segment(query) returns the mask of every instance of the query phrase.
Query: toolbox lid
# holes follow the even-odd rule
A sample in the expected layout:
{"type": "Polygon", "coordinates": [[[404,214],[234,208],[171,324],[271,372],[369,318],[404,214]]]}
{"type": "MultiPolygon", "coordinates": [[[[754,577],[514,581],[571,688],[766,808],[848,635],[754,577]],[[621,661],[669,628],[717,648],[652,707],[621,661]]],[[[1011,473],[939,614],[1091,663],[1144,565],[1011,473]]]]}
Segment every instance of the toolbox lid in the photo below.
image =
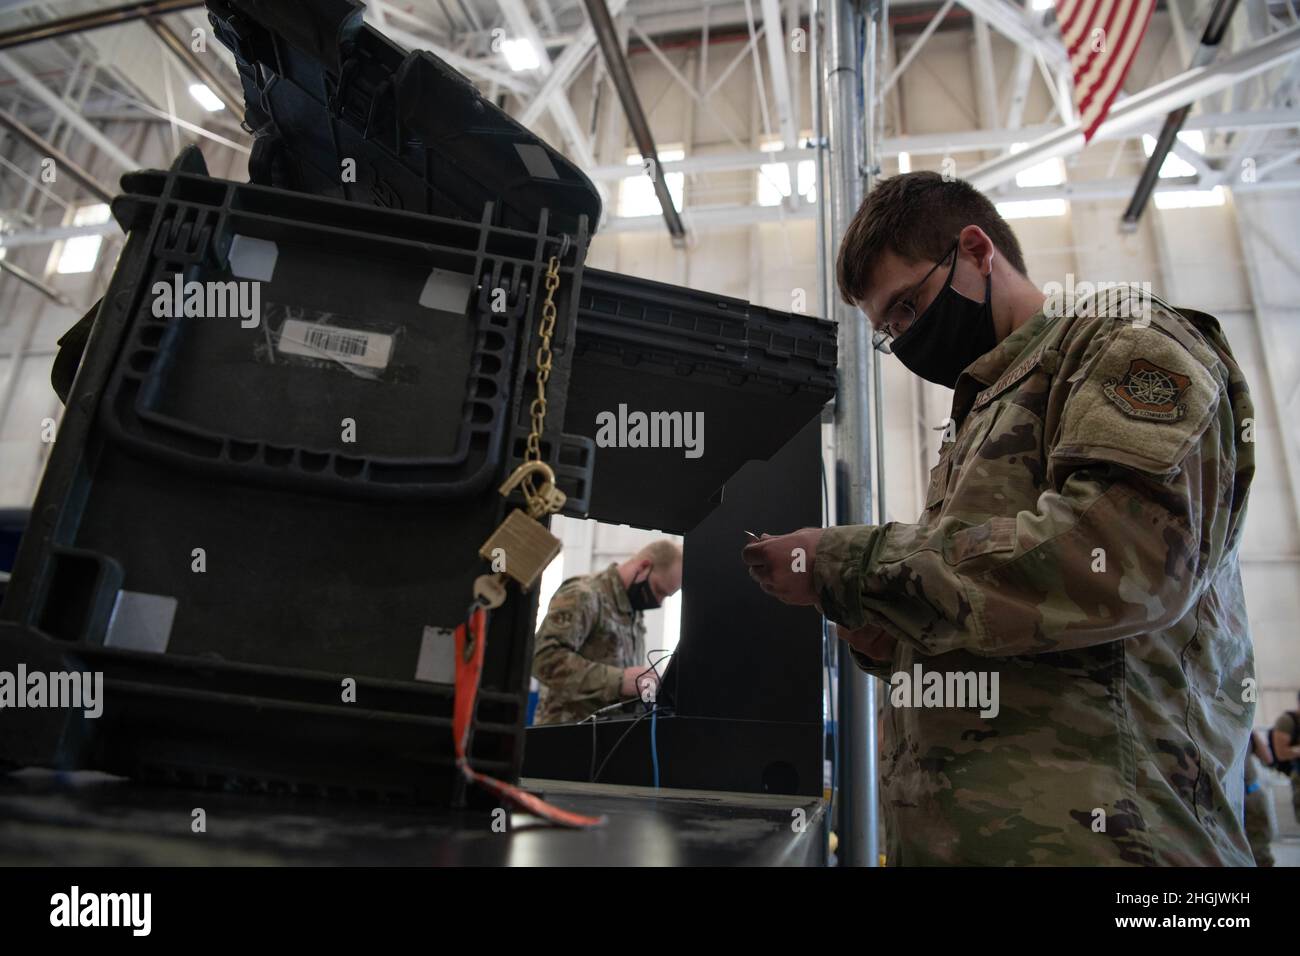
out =
{"type": "Polygon", "coordinates": [[[286,3],[281,0],[208,0],[209,18],[219,39],[234,53],[244,90],[247,126],[256,136],[249,165],[252,182],[386,207],[479,221],[486,202],[495,202],[501,225],[535,231],[546,211],[548,231],[574,234],[583,215],[592,229],[599,220],[602,199],[590,180],[571,162],[484,97],[464,76],[429,51],[407,52],[363,22],[364,5],[356,0],[313,0],[309,3],[286,3]]]}

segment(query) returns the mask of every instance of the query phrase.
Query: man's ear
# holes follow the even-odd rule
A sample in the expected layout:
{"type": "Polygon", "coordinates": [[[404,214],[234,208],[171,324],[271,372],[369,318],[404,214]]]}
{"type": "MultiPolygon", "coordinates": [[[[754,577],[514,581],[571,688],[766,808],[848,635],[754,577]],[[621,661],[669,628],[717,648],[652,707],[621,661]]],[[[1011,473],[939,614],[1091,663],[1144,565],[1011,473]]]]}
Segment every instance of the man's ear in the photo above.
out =
{"type": "Polygon", "coordinates": [[[991,273],[993,260],[996,248],[990,237],[978,226],[972,224],[964,227],[959,235],[958,255],[965,255],[971,257],[976,263],[981,275],[987,275],[991,273]]]}

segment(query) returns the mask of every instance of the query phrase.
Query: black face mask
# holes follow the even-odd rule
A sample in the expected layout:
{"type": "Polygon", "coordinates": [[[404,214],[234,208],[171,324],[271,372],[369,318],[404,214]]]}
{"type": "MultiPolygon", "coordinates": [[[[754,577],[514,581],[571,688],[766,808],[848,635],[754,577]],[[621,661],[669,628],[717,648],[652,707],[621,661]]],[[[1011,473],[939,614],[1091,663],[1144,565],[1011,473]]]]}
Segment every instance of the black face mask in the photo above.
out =
{"type": "Polygon", "coordinates": [[[642,580],[636,580],[629,586],[627,591],[630,605],[634,611],[643,611],[658,608],[660,605],[649,583],[650,575],[647,571],[646,579],[642,580]]]}
{"type": "Polygon", "coordinates": [[[892,344],[891,350],[908,369],[926,380],[952,388],[963,370],[997,344],[991,310],[991,272],[986,278],[985,298],[982,303],[973,302],[951,287],[956,265],[956,253],[944,286],[932,302],[892,344]]]}

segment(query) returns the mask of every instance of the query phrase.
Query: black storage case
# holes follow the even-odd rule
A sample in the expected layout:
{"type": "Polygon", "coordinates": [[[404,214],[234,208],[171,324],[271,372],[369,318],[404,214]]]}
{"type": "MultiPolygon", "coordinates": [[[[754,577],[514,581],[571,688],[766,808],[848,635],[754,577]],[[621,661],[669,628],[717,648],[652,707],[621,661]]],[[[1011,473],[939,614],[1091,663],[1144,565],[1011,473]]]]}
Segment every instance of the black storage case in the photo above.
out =
{"type": "Polygon", "coordinates": [[[821,319],[762,308],[747,301],[592,269],[584,270],[579,294],[576,350],[564,429],[593,440],[594,475],[588,513],[593,518],[682,534],[691,530],[721,502],[724,485],[747,461],[771,458],[808,422],[816,417],[835,391],[836,345],[834,326],[821,319]],[[620,403],[637,410],[703,412],[704,454],[692,460],[678,448],[595,447],[597,413],[616,410],[620,403]]]}
{"type": "MultiPolygon", "coordinates": [[[[107,770],[184,782],[356,793],[458,804],[466,795],[453,763],[450,630],[465,618],[474,577],[487,569],[476,551],[508,511],[496,488],[524,453],[545,265],[552,254],[561,260],[547,422],[541,448],[579,514],[587,508],[591,442],[562,435],[579,286],[597,193],[571,164],[488,102],[454,71],[428,53],[404,53],[361,22],[361,4],[338,0],[293,5],[213,1],[209,14],[221,38],[235,48],[256,133],[253,173],[287,188],[213,180],[193,147],[169,171],[128,174],[112,211],[129,238],[97,316],[0,613],[0,669],[104,671],[106,702],[97,721],[68,710],[7,710],[0,725],[0,762],[107,770]],[[179,282],[261,281],[261,322],[249,329],[234,318],[155,316],[153,289],[179,282]],[[365,338],[385,343],[382,369],[334,361],[365,338]],[[286,352],[283,334],[296,320],[326,347],[286,352]],[[359,185],[345,188],[336,153],[351,150],[359,185]],[[343,702],[346,678],[356,681],[355,702],[343,702]]],[[[477,770],[510,779],[520,774],[536,597],[513,591],[493,616],[470,752],[477,770]]]]}
{"type": "MultiPolygon", "coordinates": [[[[570,341],[586,235],[548,235],[546,214],[533,232],[494,226],[491,203],[477,225],[211,179],[193,148],[170,171],[129,174],[112,208],[129,239],[101,308],[36,503],[3,611],[7,647],[46,638],[81,665],[106,673],[105,715],[93,723],[69,714],[66,732],[94,730],[84,741],[60,740],[57,754],[25,752],[23,721],[34,712],[7,712],[0,755],[13,761],[78,765],[197,781],[246,779],[304,789],[360,790],[448,802],[461,796],[451,760],[451,684],[415,681],[420,656],[464,618],[474,577],[486,569],[475,552],[506,512],[498,491],[511,445],[525,440],[540,279],[548,255],[563,251],[556,343],[570,341]],[[274,243],[274,270],[261,287],[261,325],[245,329],[237,317],[155,317],[154,283],[232,281],[232,243],[274,243]],[[391,340],[389,363],[375,371],[277,350],[289,318],[391,340]],[[419,303],[433,272],[473,280],[433,305],[419,303]],[[143,651],[113,625],[123,615],[162,644],[143,651]],[[343,702],[343,678],[356,680],[356,703],[343,702]],[[504,312],[492,309],[496,288],[506,289],[504,312]],[[345,418],[353,420],[355,441],[344,441],[345,418]]],[[[518,777],[536,596],[514,595],[492,618],[472,755],[483,772],[518,777]]],[[[557,352],[555,379],[567,380],[567,348],[557,352]]],[[[551,412],[562,421],[565,391],[551,395],[551,412]]]]}
{"type": "MultiPolygon", "coordinates": [[[[128,174],[112,210],[129,238],[97,315],[0,612],[0,670],[104,671],[106,704],[98,721],[69,710],[7,710],[0,725],[0,763],[93,768],[180,782],[378,796],[458,804],[468,796],[452,763],[450,683],[416,674],[428,649],[464,618],[473,578],[487,568],[476,551],[508,509],[495,488],[524,456],[545,262],[558,254],[561,276],[543,452],[569,499],[564,513],[675,531],[689,530],[720,501],[723,484],[746,460],[771,456],[834,394],[835,328],[822,320],[767,311],[739,300],[583,269],[590,229],[601,213],[598,193],[572,164],[481,96],[463,77],[429,53],[406,54],[364,23],[355,0],[209,0],[210,21],[237,57],[255,142],[248,185],[209,178],[196,148],[185,151],[170,170],[128,174]],[[705,457],[687,461],[679,450],[596,449],[594,415],[620,404],[704,412],[710,427],[705,457]],[[227,282],[264,268],[262,325],[248,330],[232,319],[154,317],[150,290],[168,280],[227,282]],[[326,355],[285,354],[275,339],[292,320],[338,335],[333,355],[360,336],[388,337],[383,369],[347,367],[326,355]],[[355,703],[342,702],[344,678],[356,680],[355,703]],[[342,440],[343,418],[354,419],[355,441],[342,440]]],[[[470,754],[478,770],[513,780],[520,774],[536,597],[515,591],[493,617],[470,754]]]]}

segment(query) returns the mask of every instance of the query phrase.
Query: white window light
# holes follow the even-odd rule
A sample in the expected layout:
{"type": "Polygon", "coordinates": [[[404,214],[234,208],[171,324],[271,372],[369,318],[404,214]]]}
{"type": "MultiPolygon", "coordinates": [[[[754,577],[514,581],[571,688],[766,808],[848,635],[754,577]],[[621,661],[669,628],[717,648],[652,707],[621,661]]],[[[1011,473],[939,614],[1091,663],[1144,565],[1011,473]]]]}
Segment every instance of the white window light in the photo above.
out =
{"type": "MultiPolygon", "coordinates": [[[[1165,157],[1158,174],[1159,178],[1172,178],[1196,176],[1198,170],[1171,150],[1165,157]]],[[[1204,132],[1198,130],[1178,132],[1177,138],[1187,146],[1199,153],[1203,154],[1205,150],[1204,132]]],[[[1149,159],[1155,151],[1156,138],[1144,133],[1142,140],[1144,153],[1149,159]]]]}
{"type": "MultiPolygon", "coordinates": [[[[761,206],[775,206],[781,204],[782,200],[790,195],[789,164],[784,163],[761,164],[757,176],[757,203],[761,206]]],[[[796,183],[799,195],[809,202],[816,202],[815,164],[814,160],[801,160],[796,163],[796,183]]],[[[760,152],[778,152],[784,147],[780,139],[760,143],[760,152]]]]}
{"type": "MultiPolygon", "coordinates": [[[[534,631],[539,630],[548,611],[550,601],[559,586],[564,580],[564,567],[563,552],[544,570],[541,580],[538,604],[534,627],[534,631]]],[[[556,516],[552,521],[552,527],[556,526],[558,520],[563,521],[563,516],[556,516]]],[[[559,528],[552,533],[559,534],[559,528]]]]}
{"type": "Polygon", "coordinates": [[[900,174],[910,173],[912,169],[910,153],[906,151],[900,151],[897,158],[898,164],[898,170],[900,174]]]}
{"type": "Polygon", "coordinates": [[[540,65],[540,59],[537,51],[528,38],[514,38],[502,41],[501,50],[505,57],[507,64],[512,71],[525,71],[538,69],[540,65]]]}
{"type": "MultiPolygon", "coordinates": [[[[1025,188],[1060,185],[1065,182],[1065,167],[1063,162],[1059,157],[1049,159],[1021,171],[1017,173],[1015,178],[1018,186],[1025,188]]],[[[1011,153],[1016,154],[1023,150],[1027,144],[1022,142],[1011,145],[1011,153]]]]}
{"type": "MultiPolygon", "coordinates": [[[[653,170],[643,169],[641,154],[630,154],[627,159],[627,165],[638,167],[636,174],[626,177],[620,182],[618,201],[618,215],[622,217],[636,217],[662,214],[662,208],[655,192],[655,184],[651,177],[653,170]]],[[[684,174],[680,172],[663,172],[664,180],[675,207],[680,211],[683,207],[684,185],[684,174]]],[[[660,164],[684,159],[685,154],[682,148],[658,150],[660,164]]]]}
{"type": "MultiPolygon", "coordinates": [[[[680,640],[681,594],[680,590],[664,600],[662,605],[663,611],[663,632],[660,644],[666,651],[675,652],[680,640]]],[[[659,665],[657,669],[662,677],[668,660],[665,654],[655,658],[655,663],[659,665]]]]}
{"type": "Polygon", "coordinates": [[[1158,209],[1174,209],[1219,206],[1224,204],[1225,200],[1224,190],[1220,185],[1207,190],[1159,190],[1154,193],[1154,203],[1158,209]]]}
{"type": "MultiPolygon", "coordinates": [[[[73,237],[64,241],[59,252],[56,270],[58,274],[74,274],[90,272],[95,268],[103,238],[101,234],[94,234],[73,237]]],[[[111,214],[108,204],[99,203],[81,206],[76,210],[71,224],[76,226],[101,224],[109,220],[111,214]]]]}
{"type": "Polygon", "coordinates": [[[215,112],[224,109],[225,105],[205,83],[195,83],[188,86],[189,93],[204,109],[210,112],[215,112]]]}
{"type": "Polygon", "coordinates": [[[1068,202],[1063,199],[1034,199],[1001,202],[996,204],[997,211],[1003,219],[1039,218],[1056,217],[1064,215],[1068,210],[1068,202]]]}

